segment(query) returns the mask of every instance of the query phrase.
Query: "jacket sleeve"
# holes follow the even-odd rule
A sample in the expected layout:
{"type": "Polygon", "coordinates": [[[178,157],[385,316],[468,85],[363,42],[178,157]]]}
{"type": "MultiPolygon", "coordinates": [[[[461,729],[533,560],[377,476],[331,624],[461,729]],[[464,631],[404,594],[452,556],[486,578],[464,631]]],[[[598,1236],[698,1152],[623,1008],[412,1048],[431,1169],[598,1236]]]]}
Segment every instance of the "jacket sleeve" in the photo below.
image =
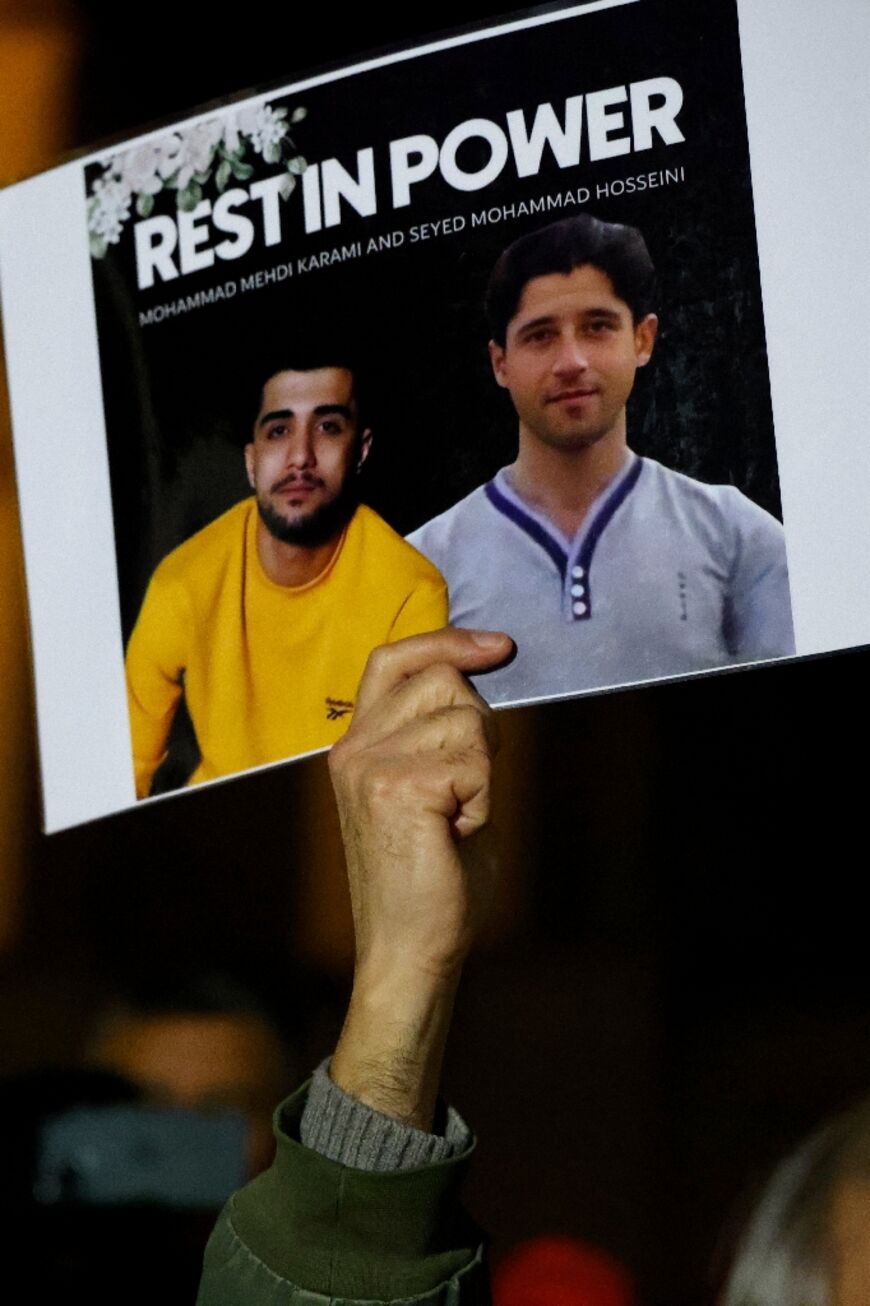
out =
{"type": "Polygon", "coordinates": [[[137,799],[148,795],[154,773],[165,757],[168,737],[181,693],[189,628],[189,613],[178,585],[167,581],[159,567],[151,580],[127,648],[125,663],[126,682],[137,799]]]}
{"type": "Polygon", "coordinates": [[[474,1146],[457,1157],[414,1169],[371,1172],[345,1166],[301,1145],[298,1128],[307,1095],[307,1084],[278,1108],[276,1115],[277,1156],[271,1168],[232,1197],[220,1217],[207,1247],[197,1306],[370,1306],[402,1302],[402,1306],[483,1306],[490,1302],[479,1231],[458,1204],[458,1187],[474,1146]]]}

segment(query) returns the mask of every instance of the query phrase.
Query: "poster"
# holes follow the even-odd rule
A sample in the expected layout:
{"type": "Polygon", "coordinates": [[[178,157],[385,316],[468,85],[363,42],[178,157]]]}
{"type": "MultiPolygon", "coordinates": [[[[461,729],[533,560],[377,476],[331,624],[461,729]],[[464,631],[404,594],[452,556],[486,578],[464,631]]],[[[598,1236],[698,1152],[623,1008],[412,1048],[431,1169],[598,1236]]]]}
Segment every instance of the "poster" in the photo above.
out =
{"type": "Polygon", "coordinates": [[[370,60],[173,123],[4,193],[0,268],[26,545],[41,470],[61,471],[38,438],[38,401],[27,397],[38,342],[18,325],[16,280],[41,223],[47,239],[52,184],[66,219],[38,273],[48,305],[53,259],[67,319],[51,343],[62,368],[77,372],[72,472],[54,491],[77,505],[36,549],[73,567],[75,590],[28,552],[47,823],[51,829],[125,806],[139,799],[326,748],[345,729],[368,648],[444,620],[443,576],[452,618],[462,625],[496,625],[517,637],[516,663],[479,686],[499,706],[608,689],[820,650],[801,625],[791,517],[779,488],[787,470],[772,398],[736,2],[717,0],[702,9],[670,0],[599,0],[527,16],[370,60]],[[507,303],[503,340],[483,309],[491,271],[508,245],[592,216],[604,229],[636,228],[657,275],[654,289],[628,291],[623,270],[604,274],[587,259],[530,275],[507,303]],[[65,650],[40,635],[39,606],[62,605],[80,669],[64,669],[65,650]],[[284,536],[266,521],[268,504],[281,519],[315,524],[284,536]],[[594,474],[572,481],[580,447],[594,474]],[[625,449],[612,436],[626,398],[625,449]],[[63,721],[50,689],[63,681],[63,721]],[[550,297],[527,299],[529,281],[550,297]]]}

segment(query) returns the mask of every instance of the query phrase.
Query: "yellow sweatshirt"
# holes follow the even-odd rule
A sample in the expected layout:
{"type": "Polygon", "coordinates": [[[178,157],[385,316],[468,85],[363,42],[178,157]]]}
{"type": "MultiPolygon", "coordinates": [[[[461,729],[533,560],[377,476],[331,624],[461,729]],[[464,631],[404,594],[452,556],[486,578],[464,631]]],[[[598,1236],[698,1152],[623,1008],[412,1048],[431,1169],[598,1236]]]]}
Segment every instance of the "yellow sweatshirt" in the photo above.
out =
{"type": "Polygon", "coordinates": [[[169,554],[154,572],[127,649],[126,666],[137,797],[147,796],[153,775],[165,755],[168,735],[179,697],[183,691],[202,757],[189,783],[196,783],[333,744],[346,730],[367,656],[376,645],[445,626],[447,619],[446,584],[438,571],[367,506],[358,507],[331,562],[317,578],[300,588],[272,583],[261,566],[256,545],[257,511],[254,498],[239,503],[169,554]]]}

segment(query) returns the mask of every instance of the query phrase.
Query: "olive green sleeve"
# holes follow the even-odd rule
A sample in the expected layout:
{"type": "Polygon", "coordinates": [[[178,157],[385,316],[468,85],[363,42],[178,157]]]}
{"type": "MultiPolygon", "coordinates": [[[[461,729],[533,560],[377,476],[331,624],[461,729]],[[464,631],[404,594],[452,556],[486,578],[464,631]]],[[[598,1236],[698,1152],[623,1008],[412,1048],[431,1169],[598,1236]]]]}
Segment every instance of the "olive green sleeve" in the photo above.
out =
{"type": "Polygon", "coordinates": [[[413,1169],[373,1172],[351,1168],[300,1145],[299,1122],[306,1101],[307,1084],[278,1108],[276,1115],[277,1156],[271,1168],[231,1198],[220,1217],[207,1248],[197,1306],[369,1306],[373,1303],[413,1303],[417,1306],[482,1306],[490,1301],[479,1231],[459,1205],[458,1188],[474,1145],[457,1157],[413,1169]]]}

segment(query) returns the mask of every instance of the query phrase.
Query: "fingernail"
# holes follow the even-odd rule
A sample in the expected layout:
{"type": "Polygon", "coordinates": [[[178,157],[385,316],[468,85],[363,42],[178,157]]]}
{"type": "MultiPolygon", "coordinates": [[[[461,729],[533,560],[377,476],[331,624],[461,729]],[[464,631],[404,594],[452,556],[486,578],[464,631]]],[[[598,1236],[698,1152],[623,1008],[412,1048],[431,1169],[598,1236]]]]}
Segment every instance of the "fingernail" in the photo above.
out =
{"type": "Polygon", "coordinates": [[[503,648],[508,637],[504,633],[484,630],[473,630],[468,632],[478,646],[485,649],[503,648]]]}

